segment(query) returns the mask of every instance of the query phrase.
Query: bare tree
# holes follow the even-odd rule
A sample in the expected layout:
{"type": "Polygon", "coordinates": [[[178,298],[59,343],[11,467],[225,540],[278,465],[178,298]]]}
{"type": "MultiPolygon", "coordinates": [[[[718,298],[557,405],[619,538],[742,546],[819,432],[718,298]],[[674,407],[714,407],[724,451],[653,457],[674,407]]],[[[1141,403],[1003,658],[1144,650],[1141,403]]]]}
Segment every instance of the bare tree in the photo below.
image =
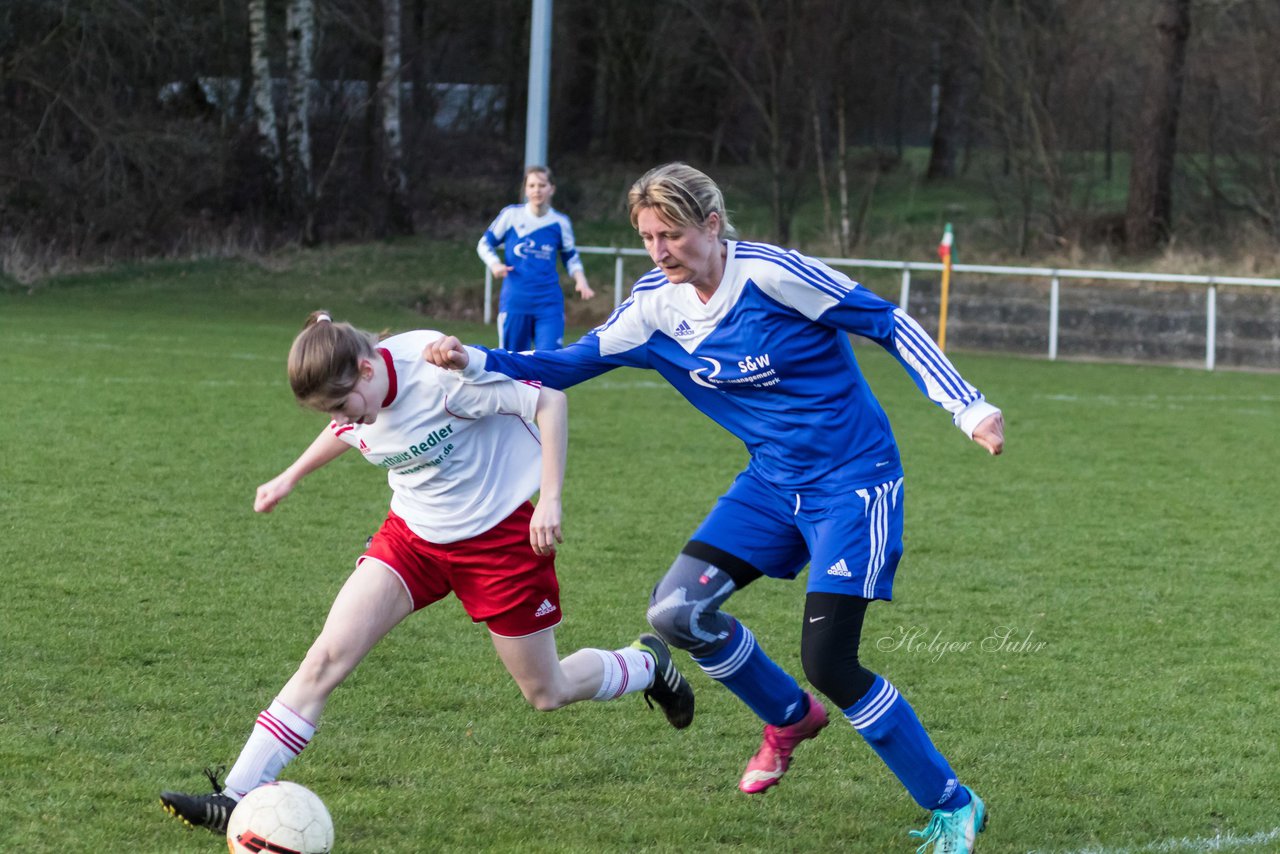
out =
{"type": "MultiPolygon", "coordinates": [[[[1210,59],[1196,68],[1193,60],[1189,65],[1186,117],[1180,126],[1180,168],[1195,178],[1199,189],[1204,191],[1209,222],[1218,227],[1237,223],[1241,216],[1262,227],[1271,240],[1280,242],[1280,91],[1274,83],[1280,79],[1280,55],[1273,47],[1280,38],[1280,6],[1269,0],[1246,0],[1238,4],[1215,7],[1197,21],[1197,41],[1204,46],[1196,53],[1210,59]],[[1192,115],[1191,104],[1202,105],[1198,115],[1192,115]]],[[[1233,237],[1242,234],[1239,229],[1232,229],[1233,237]]]]}
{"type": "Polygon", "coordinates": [[[845,256],[851,249],[848,180],[848,160],[846,130],[846,103],[844,85],[841,81],[837,84],[836,105],[837,137],[837,165],[839,181],[840,218],[839,245],[840,254],[845,256]]]}
{"type": "Polygon", "coordinates": [[[388,225],[393,233],[410,234],[414,231],[407,176],[404,166],[401,106],[401,0],[383,0],[383,29],[380,95],[382,137],[382,176],[387,205],[388,225]]]}
{"type": "Polygon", "coordinates": [[[953,3],[932,11],[942,32],[932,43],[934,77],[932,99],[930,154],[925,176],[927,180],[954,178],[975,74],[975,61],[971,54],[974,41],[966,23],[970,18],[959,5],[953,3]]]}
{"type": "Polygon", "coordinates": [[[805,101],[795,95],[814,84],[812,70],[822,64],[817,55],[824,40],[815,37],[829,19],[829,4],[818,2],[747,0],[724,4],[684,0],[720,57],[724,68],[760,123],[760,140],[764,145],[774,237],[782,244],[790,241],[795,202],[807,153],[806,133],[811,125],[805,114],[805,101]]]}
{"type": "Polygon", "coordinates": [[[251,84],[253,106],[258,136],[258,151],[270,169],[277,190],[283,190],[285,183],[278,122],[273,99],[273,83],[270,63],[266,0],[248,0],[249,18],[251,84]]]}
{"type": "Polygon", "coordinates": [[[304,242],[313,242],[311,209],[314,191],[310,126],[310,98],[314,52],[315,11],[314,0],[289,0],[286,16],[287,63],[289,71],[289,97],[286,128],[290,207],[304,219],[304,242]]]}
{"type": "Polygon", "coordinates": [[[1001,162],[984,162],[982,167],[1009,240],[1021,255],[1030,252],[1037,237],[1054,248],[1065,248],[1077,241],[1089,218],[1090,182],[1097,179],[1092,151],[1101,147],[1098,132],[1105,124],[1089,107],[1102,101],[1091,94],[1105,83],[1106,75],[1099,72],[1111,61],[1122,62],[1132,50],[1132,32],[1126,29],[1131,9],[1100,0],[1077,0],[1069,5],[1045,0],[995,0],[984,10],[964,19],[980,56],[981,99],[973,114],[976,126],[1001,162]]]}
{"type": "Polygon", "coordinates": [[[1126,243],[1131,250],[1148,251],[1169,237],[1172,221],[1172,186],[1179,116],[1185,72],[1187,44],[1191,29],[1190,0],[1160,0],[1154,20],[1158,60],[1150,70],[1144,90],[1139,124],[1135,132],[1125,224],[1126,243]]]}

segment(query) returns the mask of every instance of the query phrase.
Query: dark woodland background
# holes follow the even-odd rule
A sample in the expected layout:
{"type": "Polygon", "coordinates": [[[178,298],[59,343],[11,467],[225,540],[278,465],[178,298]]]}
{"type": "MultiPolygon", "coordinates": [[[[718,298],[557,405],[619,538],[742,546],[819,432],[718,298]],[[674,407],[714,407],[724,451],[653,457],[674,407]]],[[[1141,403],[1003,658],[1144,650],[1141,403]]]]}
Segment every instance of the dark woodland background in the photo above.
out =
{"type": "MultiPolygon", "coordinates": [[[[575,178],[573,216],[619,216],[625,181],[655,163],[681,158],[748,184],[768,215],[767,238],[788,243],[797,206],[820,195],[828,212],[832,249],[853,251],[877,181],[906,168],[925,184],[963,181],[993,212],[992,245],[1011,255],[1032,255],[1062,247],[1104,245],[1134,258],[1171,244],[1228,246],[1241,253],[1274,253],[1280,242],[1280,5],[1272,0],[676,0],[667,2],[555,0],[550,164],[575,178]]],[[[0,250],[92,260],[235,246],[258,248],[420,233],[474,237],[479,224],[516,197],[523,157],[530,0],[459,3],[436,0],[7,0],[0,9],[0,250]]]]}

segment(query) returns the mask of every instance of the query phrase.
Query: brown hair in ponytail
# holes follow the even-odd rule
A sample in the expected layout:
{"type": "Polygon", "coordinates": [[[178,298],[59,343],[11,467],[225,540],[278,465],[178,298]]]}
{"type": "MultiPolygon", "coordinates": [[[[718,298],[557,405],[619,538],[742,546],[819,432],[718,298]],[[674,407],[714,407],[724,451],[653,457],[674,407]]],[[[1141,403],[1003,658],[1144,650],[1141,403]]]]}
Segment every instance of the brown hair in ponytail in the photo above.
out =
{"type": "Polygon", "coordinates": [[[291,346],[288,358],[288,378],[296,398],[303,406],[325,412],[349,395],[360,380],[359,359],[373,357],[379,336],[360,330],[345,322],[334,322],[328,312],[321,310],[311,313],[291,346]]]}

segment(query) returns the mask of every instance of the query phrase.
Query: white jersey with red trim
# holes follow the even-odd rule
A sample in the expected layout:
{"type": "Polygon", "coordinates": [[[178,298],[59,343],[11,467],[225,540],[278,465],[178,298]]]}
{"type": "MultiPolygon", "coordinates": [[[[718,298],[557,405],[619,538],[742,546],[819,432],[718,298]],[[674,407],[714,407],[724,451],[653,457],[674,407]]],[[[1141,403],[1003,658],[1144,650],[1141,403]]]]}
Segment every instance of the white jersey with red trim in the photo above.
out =
{"type": "Polygon", "coordinates": [[[465,382],[455,373],[437,368],[422,360],[422,348],[442,335],[436,331],[420,330],[389,337],[377,347],[391,378],[388,395],[374,424],[329,425],[334,435],[361,451],[369,462],[386,470],[392,493],[391,508],[418,535],[433,543],[449,543],[477,536],[497,525],[539,489],[541,476],[541,446],[534,421],[540,385],[502,378],[495,382],[465,382]]]}

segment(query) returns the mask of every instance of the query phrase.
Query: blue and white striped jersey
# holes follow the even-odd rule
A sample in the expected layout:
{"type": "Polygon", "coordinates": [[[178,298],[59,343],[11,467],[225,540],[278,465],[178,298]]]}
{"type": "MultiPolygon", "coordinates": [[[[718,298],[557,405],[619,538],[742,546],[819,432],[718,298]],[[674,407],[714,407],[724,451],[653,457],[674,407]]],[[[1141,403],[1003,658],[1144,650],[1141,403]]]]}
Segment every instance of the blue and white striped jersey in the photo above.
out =
{"type": "Polygon", "coordinates": [[[859,370],[847,332],[870,338],[892,353],[928,398],[947,410],[968,436],[984,418],[999,411],[962,377],[923,329],[908,314],[818,260],[762,243],[729,240],[724,276],[714,295],[705,305],[691,286],[672,284],[658,268],[637,280],[630,297],[602,325],[565,349],[522,354],[473,347],[466,374],[477,376],[488,370],[562,389],[622,365],[656,370],[698,409],[743,441],[751,454],[750,468],[783,490],[846,491],[852,486],[884,482],[903,473],[888,419],[859,370]]]}
{"type": "Polygon", "coordinates": [[[583,269],[569,218],[551,207],[543,216],[535,216],[526,204],[514,204],[503,209],[489,226],[477,245],[477,254],[489,266],[500,262],[513,268],[503,281],[499,310],[506,313],[532,314],[541,309],[563,307],[563,297],[556,260],[561,259],[570,275],[583,269]],[[505,262],[500,260],[495,250],[499,245],[504,246],[505,262]]]}

